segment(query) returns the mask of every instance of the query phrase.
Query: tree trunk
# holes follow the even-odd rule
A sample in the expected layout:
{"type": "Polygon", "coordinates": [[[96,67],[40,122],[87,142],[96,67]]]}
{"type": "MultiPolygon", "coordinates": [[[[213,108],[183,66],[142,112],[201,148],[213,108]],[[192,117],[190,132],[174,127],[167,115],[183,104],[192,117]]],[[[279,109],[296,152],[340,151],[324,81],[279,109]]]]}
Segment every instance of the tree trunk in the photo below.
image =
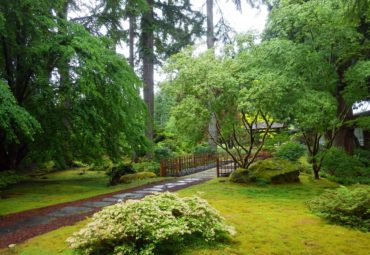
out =
{"type": "Polygon", "coordinates": [[[207,0],[206,4],[207,6],[207,48],[210,49],[214,47],[214,32],[213,13],[213,0],[207,0]]]}
{"type": "Polygon", "coordinates": [[[153,23],[154,19],[153,4],[153,0],[147,0],[148,10],[143,14],[142,21],[142,44],[143,66],[144,96],[144,100],[147,106],[148,112],[149,117],[147,121],[146,133],[146,137],[151,141],[153,140],[153,126],[154,104],[154,44],[153,23]]]}
{"type": "Polygon", "coordinates": [[[134,18],[131,14],[129,17],[129,62],[130,66],[134,69],[134,42],[136,25],[135,20],[135,16],[134,18]]]}
{"type": "MultiPolygon", "coordinates": [[[[207,9],[207,45],[208,49],[210,49],[214,47],[214,42],[215,42],[214,38],[214,34],[213,13],[213,0],[208,0],[206,1],[207,9]]],[[[216,126],[217,121],[216,118],[215,113],[211,113],[210,120],[208,126],[208,134],[209,132],[208,143],[209,147],[211,147],[213,151],[217,151],[217,146],[216,142],[218,138],[218,134],[216,126]]]]}
{"type": "Polygon", "coordinates": [[[314,177],[316,180],[320,179],[319,174],[321,168],[321,164],[318,164],[318,163],[315,157],[316,155],[312,158],[312,165],[313,169],[314,177]]]}
{"type": "MultiPolygon", "coordinates": [[[[356,138],[354,134],[354,128],[345,124],[343,124],[339,129],[333,143],[333,146],[343,148],[346,152],[347,154],[352,155],[356,146],[356,138]]],[[[338,92],[336,97],[338,104],[338,108],[337,112],[338,116],[344,120],[344,123],[354,118],[353,117],[352,108],[347,105],[340,92],[338,92]]]]}

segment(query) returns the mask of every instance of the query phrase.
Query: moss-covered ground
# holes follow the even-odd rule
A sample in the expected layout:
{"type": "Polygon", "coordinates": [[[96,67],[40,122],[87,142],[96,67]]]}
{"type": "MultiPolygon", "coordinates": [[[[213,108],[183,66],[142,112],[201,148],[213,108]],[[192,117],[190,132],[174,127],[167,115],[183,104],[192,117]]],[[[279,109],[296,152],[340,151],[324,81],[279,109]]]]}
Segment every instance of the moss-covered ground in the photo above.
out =
{"type": "Polygon", "coordinates": [[[152,182],[163,180],[163,178],[158,178],[138,180],[128,184],[121,184],[114,186],[107,186],[109,178],[104,171],[83,171],[80,169],[72,169],[70,170],[60,171],[37,177],[30,177],[21,183],[14,186],[2,193],[5,199],[0,199],[0,216],[6,214],[18,212],[31,209],[38,208],[60,203],[72,201],[95,196],[142,185],[152,182]]]}
{"type": "MultiPolygon", "coordinates": [[[[309,212],[305,204],[307,200],[319,194],[326,188],[335,188],[336,185],[325,180],[313,181],[309,176],[301,176],[301,183],[294,184],[257,186],[230,183],[225,179],[217,179],[179,191],[180,195],[186,196],[197,194],[206,199],[221,212],[228,222],[236,228],[237,233],[231,242],[218,245],[192,247],[178,253],[184,255],[247,255],[251,254],[270,255],[274,254],[278,255],[293,254],[337,255],[341,254],[362,255],[370,254],[370,233],[366,233],[356,230],[328,223],[309,212]]],[[[82,222],[76,225],[62,228],[29,240],[15,248],[1,251],[5,254],[37,255],[50,254],[72,254],[71,250],[68,249],[64,241],[69,235],[81,227],[86,222],[82,222]]]]}

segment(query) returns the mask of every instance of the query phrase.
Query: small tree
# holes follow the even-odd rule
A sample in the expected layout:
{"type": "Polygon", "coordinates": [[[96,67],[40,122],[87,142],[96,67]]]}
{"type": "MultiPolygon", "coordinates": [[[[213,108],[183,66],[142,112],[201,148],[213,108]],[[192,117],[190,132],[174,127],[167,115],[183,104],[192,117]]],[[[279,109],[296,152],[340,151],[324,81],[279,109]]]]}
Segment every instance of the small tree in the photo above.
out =
{"type": "Polygon", "coordinates": [[[336,103],[329,93],[322,92],[306,91],[302,95],[297,101],[293,108],[294,112],[294,123],[302,132],[306,146],[308,150],[315,179],[319,179],[319,173],[321,169],[323,161],[326,155],[327,150],[331,148],[336,135],[342,122],[336,117],[336,103]]]}
{"type": "Polygon", "coordinates": [[[255,97],[254,93],[258,86],[258,82],[249,82],[239,78],[238,60],[225,56],[215,57],[211,50],[195,58],[190,48],[173,57],[166,68],[168,76],[169,84],[172,95],[177,100],[177,105],[173,107],[171,115],[176,123],[177,132],[180,138],[193,145],[205,139],[209,134],[216,144],[232,157],[239,167],[247,168],[254,162],[262,148],[268,133],[273,123],[273,116],[269,114],[269,110],[263,97],[255,97]],[[207,126],[211,112],[215,114],[217,132],[220,136],[217,138],[208,133],[207,126]]]}

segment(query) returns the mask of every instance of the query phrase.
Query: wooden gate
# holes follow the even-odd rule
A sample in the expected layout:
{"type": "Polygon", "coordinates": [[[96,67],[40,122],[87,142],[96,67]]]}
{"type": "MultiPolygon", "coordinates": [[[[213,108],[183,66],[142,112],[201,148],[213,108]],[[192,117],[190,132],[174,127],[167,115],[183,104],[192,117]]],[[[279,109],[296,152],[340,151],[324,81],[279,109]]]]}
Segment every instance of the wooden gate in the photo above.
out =
{"type": "Polygon", "coordinates": [[[218,155],[217,160],[217,177],[226,177],[230,175],[237,167],[237,163],[228,155],[218,155]]]}
{"type": "Polygon", "coordinates": [[[212,168],[216,168],[218,178],[228,176],[236,169],[236,164],[231,157],[226,155],[220,154],[202,154],[200,155],[196,155],[184,156],[175,158],[167,159],[162,159],[160,162],[160,176],[163,177],[168,176],[172,176],[176,177],[183,176],[202,171],[212,168]]]}

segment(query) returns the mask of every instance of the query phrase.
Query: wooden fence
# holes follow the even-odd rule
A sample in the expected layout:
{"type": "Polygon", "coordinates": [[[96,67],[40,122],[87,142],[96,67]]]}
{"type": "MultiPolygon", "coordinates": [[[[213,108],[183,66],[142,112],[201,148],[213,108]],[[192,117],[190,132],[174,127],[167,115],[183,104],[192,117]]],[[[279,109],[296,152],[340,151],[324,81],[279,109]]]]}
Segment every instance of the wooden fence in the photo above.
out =
{"type": "Polygon", "coordinates": [[[218,154],[202,154],[200,155],[196,155],[186,156],[168,159],[162,159],[160,162],[160,176],[175,176],[175,177],[188,175],[194,173],[206,170],[212,168],[216,168],[218,178],[219,177],[227,176],[236,169],[236,163],[229,156],[218,154]]]}
{"type": "Polygon", "coordinates": [[[237,163],[228,155],[218,155],[217,160],[217,164],[216,168],[217,172],[217,177],[226,177],[230,175],[237,167],[237,163]]]}
{"type": "MultiPolygon", "coordinates": [[[[229,155],[225,154],[203,154],[199,155],[193,155],[180,157],[169,159],[162,159],[160,162],[160,176],[164,177],[167,176],[175,176],[175,177],[188,175],[194,173],[206,170],[212,168],[216,168],[217,173],[217,177],[225,177],[230,175],[238,166],[236,162],[229,155]]],[[[263,151],[261,151],[256,159],[265,159],[271,157],[270,153],[263,151]]]]}
{"type": "Polygon", "coordinates": [[[169,159],[162,159],[160,162],[160,176],[182,176],[194,173],[208,169],[216,166],[216,162],[217,154],[202,154],[200,155],[195,155],[185,156],[169,159]]]}

